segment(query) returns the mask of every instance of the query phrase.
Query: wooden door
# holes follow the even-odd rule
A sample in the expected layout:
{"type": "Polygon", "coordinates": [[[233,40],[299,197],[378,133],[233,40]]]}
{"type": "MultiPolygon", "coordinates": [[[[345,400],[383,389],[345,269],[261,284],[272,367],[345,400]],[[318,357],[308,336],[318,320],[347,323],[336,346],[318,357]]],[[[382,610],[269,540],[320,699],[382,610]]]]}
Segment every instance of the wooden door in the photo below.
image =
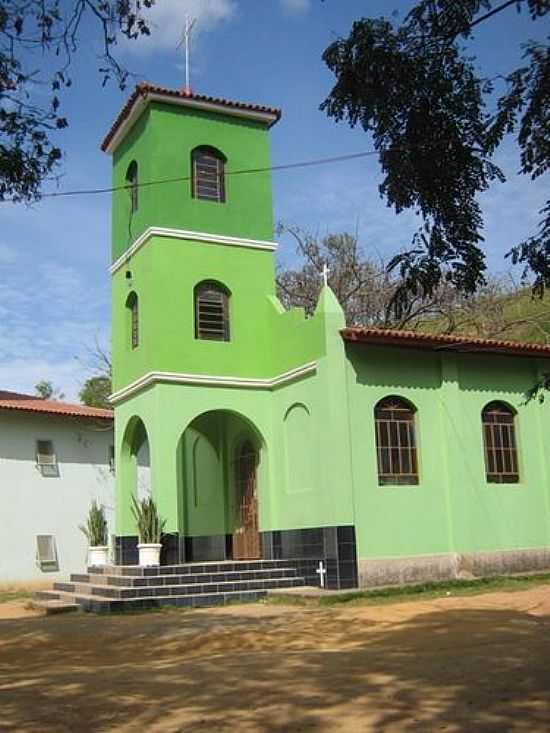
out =
{"type": "Polygon", "coordinates": [[[256,559],[260,557],[260,538],[258,528],[257,483],[257,472],[258,454],[250,441],[246,441],[239,449],[236,459],[236,477],[237,525],[233,537],[233,559],[239,560],[250,559],[256,559]]]}

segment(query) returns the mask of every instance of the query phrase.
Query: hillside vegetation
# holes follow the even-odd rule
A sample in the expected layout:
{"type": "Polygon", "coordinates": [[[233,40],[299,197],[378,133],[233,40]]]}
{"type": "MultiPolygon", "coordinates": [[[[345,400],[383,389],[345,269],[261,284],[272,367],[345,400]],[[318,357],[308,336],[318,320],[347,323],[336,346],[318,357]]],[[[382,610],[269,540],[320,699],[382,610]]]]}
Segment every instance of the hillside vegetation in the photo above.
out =
{"type": "Polygon", "coordinates": [[[546,344],[550,344],[550,294],[543,298],[533,297],[530,288],[523,288],[507,293],[497,292],[478,296],[472,300],[452,305],[445,315],[430,319],[418,324],[418,329],[429,332],[462,335],[546,344]]]}

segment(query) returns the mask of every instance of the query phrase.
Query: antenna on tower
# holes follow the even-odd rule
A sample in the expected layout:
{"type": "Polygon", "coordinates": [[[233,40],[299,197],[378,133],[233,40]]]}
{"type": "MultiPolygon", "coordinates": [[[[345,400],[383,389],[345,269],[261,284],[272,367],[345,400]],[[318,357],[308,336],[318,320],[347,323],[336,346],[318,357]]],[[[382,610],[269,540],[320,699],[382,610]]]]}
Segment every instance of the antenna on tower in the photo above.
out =
{"type": "Polygon", "coordinates": [[[178,50],[183,44],[185,47],[185,73],[186,81],[184,90],[186,94],[191,95],[192,92],[190,84],[190,56],[191,34],[193,29],[197,22],[196,18],[192,18],[188,15],[186,15],[184,28],[181,41],[178,45],[178,50]]]}

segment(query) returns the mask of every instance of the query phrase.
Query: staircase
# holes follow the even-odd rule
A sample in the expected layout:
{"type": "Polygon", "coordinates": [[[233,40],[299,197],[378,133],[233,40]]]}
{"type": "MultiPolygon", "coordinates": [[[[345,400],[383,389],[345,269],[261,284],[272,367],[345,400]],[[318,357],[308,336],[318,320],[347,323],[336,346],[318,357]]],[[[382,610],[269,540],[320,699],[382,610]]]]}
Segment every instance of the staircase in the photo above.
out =
{"type": "Polygon", "coordinates": [[[40,591],[35,594],[35,605],[46,610],[82,610],[101,613],[142,610],[165,606],[202,607],[257,600],[267,595],[268,590],[305,586],[306,582],[289,560],[251,560],[196,563],[182,565],[154,567],[122,566],[89,567],[86,574],[72,574],[69,582],[54,582],[52,591],[40,591]]]}

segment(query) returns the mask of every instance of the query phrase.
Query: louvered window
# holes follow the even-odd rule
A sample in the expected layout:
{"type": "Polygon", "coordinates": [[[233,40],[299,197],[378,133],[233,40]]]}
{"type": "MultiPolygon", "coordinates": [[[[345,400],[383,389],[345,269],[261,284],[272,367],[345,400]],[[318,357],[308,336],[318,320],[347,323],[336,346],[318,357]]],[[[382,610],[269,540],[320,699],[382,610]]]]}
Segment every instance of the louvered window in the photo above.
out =
{"type": "Polygon", "coordinates": [[[38,469],[43,476],[56,477],[59,475],[56,455],[52,440],[38,440],[36,443],[36,464],[38,469]]]}
{"type": "Polygon", "coordinates": [[[417,454],[415,428],[415,412],[411,405],[401,399],[390,397],[379,402],[375,408],[375,419],[376,441],[379,485],[413,485],[418,484],[417,454]]]}
{"type": "Polygon", "coordinates": [[[55,537],[52,535],[36,535],[36,565],[43,571],[55,571],[59,569],[59,565],[55,537]]]}
{"type": "Polygon", "coordinates": [[[201,147],[193,151],[192,156],[192,194],[194,198],[222,203],[225,202],[225,180],[224,176],[225,160],[224,156],[218,151],[214,149],[205,147],[201,147]]]}
{"type": "Polygon", "coordinates": [[[229,324],[229,297],[227,291],[215,283],[203,283],[195,288],[195,338],[200,339],[223,341],[229,341],[230,337],[229,324]]]}
{"type": "Polygon", "coordinates": [[[482,420],[486,475],[487,483],[519,483],[518,457],[515,432],[515,416],[513,410],[506,404],[499,402],[492,402],[485,407],[482,413],[482,420]]]}
{"type": "Polygon", "coordinates": [[[133,292],[127,297],[126,306],[129,312],[130,330],[130,338],[131,348],[134,349],[138,347],[139,343],[139,303],[137,294],[133,292]]]}
{"type": "Polygon", "coordinates": [[[132,161],[129,166],[126,175],[126,179],[130,200],[131,213],[135,213],[138,209],[139,199],[138,166],[136,161],[132,161]]]}

